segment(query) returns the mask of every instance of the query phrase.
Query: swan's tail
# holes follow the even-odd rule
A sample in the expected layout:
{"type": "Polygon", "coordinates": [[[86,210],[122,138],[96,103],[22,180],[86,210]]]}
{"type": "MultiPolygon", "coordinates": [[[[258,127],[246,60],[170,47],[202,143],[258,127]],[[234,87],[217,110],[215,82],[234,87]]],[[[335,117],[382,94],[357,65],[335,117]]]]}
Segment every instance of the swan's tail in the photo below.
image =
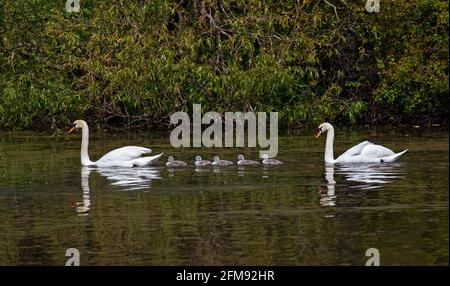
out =
{"type": "Polygon", "coordinates": [[[408,151],[407,149],[403,151],[392,155],[380,158],[380,162],[383,162],[390,163],[398,161],[402,155],[408,151]]]}
{"type": "Polygon", "coordinates": [[[134,166],[142,167],[151,165],[159,159],[163,154],[162,152],[161,154],[139,158],[132,161],[134,166]]]}

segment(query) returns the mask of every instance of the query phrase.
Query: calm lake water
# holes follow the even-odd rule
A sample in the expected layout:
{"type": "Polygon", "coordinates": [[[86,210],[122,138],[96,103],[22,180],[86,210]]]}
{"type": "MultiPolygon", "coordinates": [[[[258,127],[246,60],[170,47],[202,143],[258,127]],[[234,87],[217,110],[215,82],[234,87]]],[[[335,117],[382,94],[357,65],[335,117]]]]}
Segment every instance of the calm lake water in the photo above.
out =
{"type": "Polygon", "coordinates": [[[449,226],[448,131],[416,129],[339,129],[335,141],[335,156],[361,141],[368,139],[397,151],[410,149],[397,164],[341,165],[325,166],[323,160],[325,138],[313,139],[314,130],[303,130],[280,137],[278,159],[285,161],[285,165],[269,168],[257,167],[195,168],[192,161],[197,153],[210,160],[214,154],[234,161],[240,152],[250,159],[256,159],[259,153],[253,148],[203,149],[186,148],[177,149],[170,147],[168,135],[140,134],[91,134],[90,151],[91,159],[97,159],[109,150],[126,145],[138,145],[152,148],[154,153],[165,152],[164,156],[153,168],[113,169],[82,168],[79,160],[80,134],[57,139],[44,134],[24,132],[0,132],[0,265],[64,265],[66,248],[77,248],[81,254],[81,265],[365,265],[367,248],[378,248],[382,265],[448,265],[449,226]],[[184,169],[168,170],[165,165],[168,154],[191,165],[184,169]]]}

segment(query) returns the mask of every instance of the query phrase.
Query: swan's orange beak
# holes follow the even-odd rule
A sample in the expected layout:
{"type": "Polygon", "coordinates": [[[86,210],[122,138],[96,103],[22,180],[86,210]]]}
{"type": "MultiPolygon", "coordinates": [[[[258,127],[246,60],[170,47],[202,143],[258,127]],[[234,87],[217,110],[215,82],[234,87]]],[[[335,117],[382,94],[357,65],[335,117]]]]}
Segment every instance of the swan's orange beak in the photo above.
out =
{"type": "Polygon", "coordinates": [[[322,132],[323,131],[319,130],[316,135],[315,137],[316,139],[319,138],[322,132]]]}
{"type": "Polygon", "coordinates": [[[69,134],[73,133],[76,129],[77,128],[73,127],[68,131],[68,135],[69,134]]]}

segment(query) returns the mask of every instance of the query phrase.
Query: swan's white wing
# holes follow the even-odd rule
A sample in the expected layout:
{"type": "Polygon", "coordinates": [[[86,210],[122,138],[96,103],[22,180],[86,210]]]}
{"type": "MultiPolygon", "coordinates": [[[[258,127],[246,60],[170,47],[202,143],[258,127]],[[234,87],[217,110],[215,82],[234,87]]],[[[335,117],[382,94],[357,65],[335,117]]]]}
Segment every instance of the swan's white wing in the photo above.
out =
{"type": "Polygon", "coordinates": [[[374,144],[369,141],[364,141],[359,144],[349,149],[337,158],[336,160],[339,160],[344,158],[356,156],[361,154],[361,153],[365,147],[373,145],[374,144]]]}
{"type": "Polygon", "coordinates": [[[149,166],[151,165],[159,159],[163,154],[163,153],[160,154],[152,156],[141,157],[132,161],[133,166],[141,166],[139,167],[149,166]]]}
{"type": "Polygon", "coordinates": [[[393,151],[387,148],[380,145],[376,145],[373,144],[365,146],[361,152],[361,156],[367,158],[380,158],[393,155],[395,154],[393,151]]]}
{"type": "Polygon", "coordinates": [[[143,147],[133,146],[128,146],[120,148],[111,151],[106,154],[97,161],[97,163],[117,162],[120,161],[122,162],[129,161],[139,158],[144,154],[151,153],[151,149],[143,147]]]}

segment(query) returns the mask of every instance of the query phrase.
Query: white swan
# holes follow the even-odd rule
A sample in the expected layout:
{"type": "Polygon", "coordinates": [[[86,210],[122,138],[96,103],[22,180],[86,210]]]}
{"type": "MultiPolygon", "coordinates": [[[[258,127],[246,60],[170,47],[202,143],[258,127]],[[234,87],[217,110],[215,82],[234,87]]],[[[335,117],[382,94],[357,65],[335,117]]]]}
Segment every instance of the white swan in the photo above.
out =
{"type": "Polygon", "coordinates": [[[102,157],[97,161],[94,162],[90,160],[88,152],[89,136],[89,129],[87,123],[83,120],[77,120],[73,123],[73,127],[69,130],[69,134],[81,128],[82,132],[81,155],[81,164],[84,166],[109,167],[123,167],[146,166],[150,165],[161,157],[163,153],[154,156],[142,157],[143,154],[151,153],[151,149],[137,146],[128,146],[116,149],[111,151],[102,157]]]}
{"type": "Polygon", "coordinates": [[[368,141],[365,141],[349,149],[336,159],[334,159],[333,152],[334,130],[333,126],[329,123],[323,123],[317,128],[318,132],[315,138],[318,138],[322,133],[327,132],[327,136],[325,148],[325,163],[375,163],[384,162],[389,163],[397,161],[407,150],[397,153],[395,153],[391,150],[385,147],[378,145],[376,145],[368,141]]]}

